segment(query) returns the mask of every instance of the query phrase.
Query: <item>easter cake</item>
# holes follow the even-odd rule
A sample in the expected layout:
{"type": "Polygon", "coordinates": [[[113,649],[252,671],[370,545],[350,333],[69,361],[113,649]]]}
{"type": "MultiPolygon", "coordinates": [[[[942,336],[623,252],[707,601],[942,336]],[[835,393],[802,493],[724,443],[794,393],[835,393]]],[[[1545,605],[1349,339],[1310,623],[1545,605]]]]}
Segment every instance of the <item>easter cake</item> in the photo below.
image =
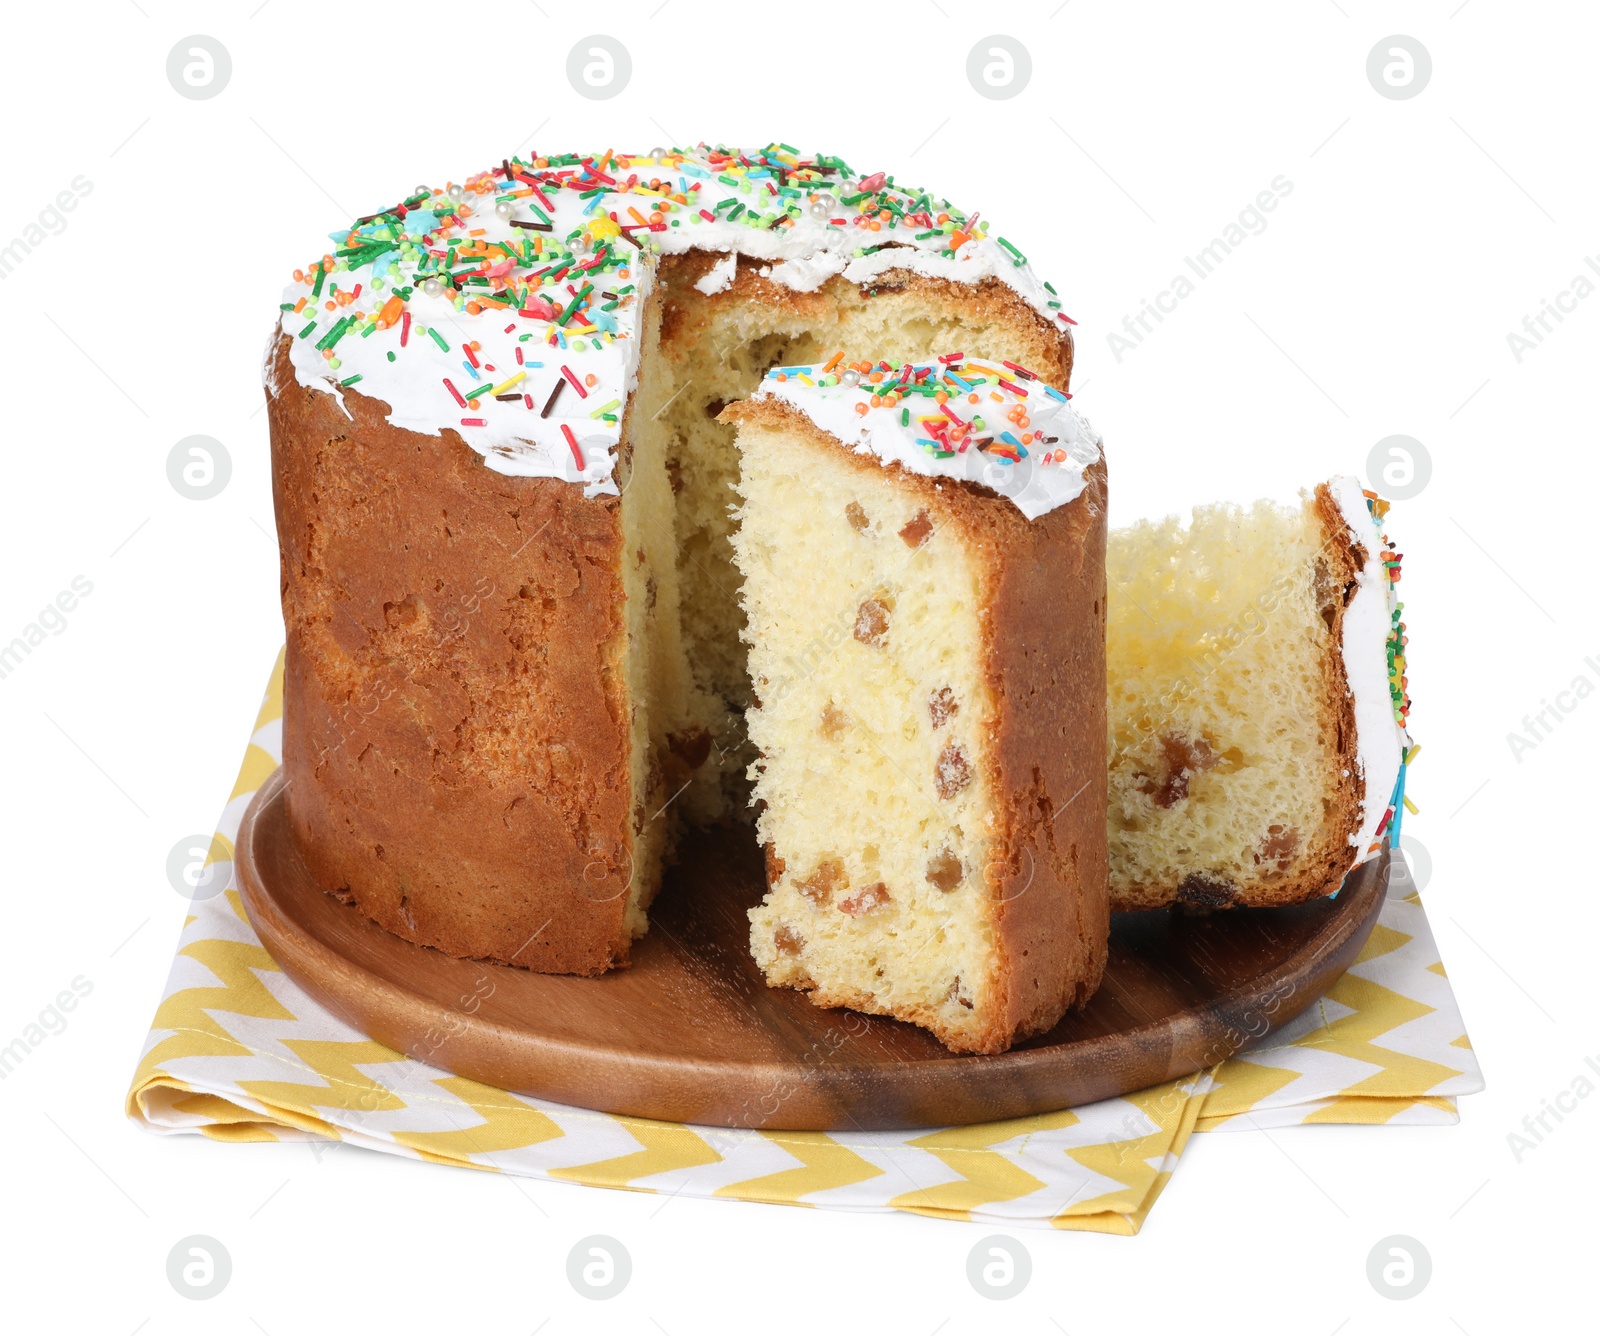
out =
{"type": "Polygon", "coordinates": [[[1010,366],[951,356],[923,364],[858,366],[858,384],[817,385],[827,366],[775,368],[752,396],[725,410],[739,425],[741,509],[733,546],[741,574],[753,699],[745,717],[756,752],[754,793],[770,888],[752,919],[751,948],[769,983],[803,989],[814,1003],[898,1016],[925,1025],[956,1051],[995,1052],[1044,1029],[1092,993],[1106,961],[1104,697],[1082,687],[1104,673],[1105,468],[1096,436],[1059,391],[1010,366]]]}
{"type": "MultiPolygon", "coordinates": [[[[290,828],[311,874],[391,932],[441,951],[552,972],[597,974],[627,962],[681,823],[764,820],[780,896],[788,895],[816,844],[802,814],[777,811],[817,792],[776,775],[809,755],[779,740],[795,727],[750,672],[798,632],[766,637],[764,618],[781,602],[826,619],[863,584],[900,577],[873,562],[898,548],[952,580],[943,614],[926,586],[923,643],[906,643],[904,608],[891,609],[885,651],[848,637],[849,653],[876,654],[883,687],[945,669],[960,710],[943,729],[961,751],[920,788],[965,775],[960,795],[839,833],[875,844],[889,904],[846,918],[892,935],[933,889],[962,912],[908,986],[874,989],[803,954],[823,1002],[865,1005],[927,1025],[956,1047],[995,1049],[1046,1025],[1093,988],[1104,958],[1104,467],[1095,438],[1070,409],[1071,326],[1054,292],[983,219],[926,192],[779,144],[751,153],[702,145],[692,150],[512,157],[441,188],[423,187],[340,228],[294,273],[264,357],[287,642],[284,760],[290,828]],[[829,568],[767,563],[747,590],[755,541],[805,544],[825,529],[863,547],[829,568]],[[811,466],[810,492],[783,472],[811,466]]],[[[851,663],[825,661],[814,687],[837,677],[846,726],[871,714],[851,663]]],[[[780,924],[764,909],[754,929],[757,955],[775,983],[802,982],[769,958],[780,924]]],[[[836,849],[858,893],[875,884],[864,843],[836,849]]],[[[926,701],[894,700],[903,730],[934,734],[926,701]]]]}
{"type": "Polygon", "coordinates": [[[1174,517],[1112,531],[1108,554],[1109,810],[1110,896],[1116,911],[1176,904],[1200,911],[1293,904],[1336,892],[1349,869],[1375,854],[1396,833],[1410,748],[1404,626],[1396,593],[1401,561],[1380,528],[1388,504],[1350,478],[1335,477],[1295,505],[1198,506],[1187,526],[1174,517]]]}

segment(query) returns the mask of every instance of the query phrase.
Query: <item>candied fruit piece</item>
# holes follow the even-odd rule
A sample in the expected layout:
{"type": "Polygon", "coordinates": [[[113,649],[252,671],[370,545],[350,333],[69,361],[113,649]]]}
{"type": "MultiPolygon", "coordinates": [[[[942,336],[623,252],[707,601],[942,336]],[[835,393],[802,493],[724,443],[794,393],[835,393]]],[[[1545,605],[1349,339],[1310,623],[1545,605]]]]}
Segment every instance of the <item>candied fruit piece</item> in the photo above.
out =
{"type": "Polygon", "coordinates": [[[971,782],[971,768],[961,748],[953,742],[946,745],[939,754],[936,762],[934,780],[936,792],[941,799],[949,799],[964,789],[971,782]]]}
{"type": "Polygon", "coordinates": [[[805,945],[804,940],[796,931],[786,925],[780,925],[776,930],[774,936],[774,944],[778,954],[788,956],[796,956],[801,953],[805,945]]]}
{"type": "Polygon", "coordinates": [[[951,687],[945,686],[937,689],[930,694],[928,709],[933,728],[936,730],[941,727],[959,712],[959,704],[951,687]]]}
{"type": "Polygon", "coordinates": [[[857,501],[852,500],[845,508],[846,517],[852,529],[859,533],[863,533],[868,529],[870,522],[866,512],[857,501]]]}
{"type": "Polygon", "coordinates": [[[882,648],[886,640],[889,623],[889,610],[882,601],[870,597],[859,605],[853,635],[859,642],[870,647],[882,648]]]}
{"type": "Polygon", "coordinates": [[[1255,864],[1270,864],[1273,870],[1282,871],[1289,865],[1300,845],[1300,832],[1294,827],[1285,828],[1282,824],[1271,824],[1254,855],[1255,864]]]}
{"type": "Polygon", "coordinates": [[[926,871],[926,880],[937,889],[948,892],[954,889],[962,882],[964,873],[961,859],[947,847],[928,860],[926,871]]]}
{"type": "Polygon", "coordinates": [[[921,509],[906,525],[899,530],[899,535],[908,547],[915,549],[925,544],[932,535],[934,526],[926,509],[921,509]]]}
{"type": "Polygon", "coordinates": [[[1187,738],[1177,734],[1167,733],[1160,739],[1164,758],[1171,769],[1186,769],[1192,772],[1209,770],[1217,764],[1218,754],[1209,739],[1203,736],[1196,738],[1187,738]]]}
{"type": "Polygon", "coordinates": [[[830,699],[824,706],[820,716],[819,731],[827,741],[837,741],[842,734],[847,724],[847,717],[830,699]]]}
{"type": "Polygon", "coordinates": [[[890,895],[885,884],[880,881],[863,888],[853,896],[849,896],[839,901],[838,908],[843,912],[854,917],[871,912],[890,902],[890,895]]]}
{"type": "Polygon", "coordinates": [[[794,884],[799,891],[814,903],[820,906],[828,904],[835,890],[848,887],[848,878],[842,860],[834,856],[824,856],[808,877],[796,879],[794,884]]]}
{"type": "Polygon", "coordinates": [[[769,842],[763,845],[766,876],[769,888],[777,885],[786,869],[786,861],[776,853],[775,846],[769,842]]]}
{"type": "Polygon", "coordinates": [[[1233,902],[1237,889],[1232,882],[1206,872],[1195,872],[1186,876],[1180,884],[1177,891],[1178,900],[1182,905],[1205,910],[1224,908],[1233,902]]]}
{"type": "Polygon", "coordinates": [[[1159,740],[1166,773],[1159,781],[1150,775],[1141,773],[1136,777],[1135,786],[1139,791],[1150,794],[1157,806],[1171,808],[1188,797],[1190,779],[1196,774],[1214,769],[1224,759],[1207,737],[1190,738],[1174,733],[1164,733],[1159,740]]]}
{"type": "Polygon", "coordinates": [[[687,765],[691,770],[699,768],[708,759],[712,744],[711,734],[704,727],[695,725],[680,733],[669,735],[667,740],[670,751],[687,765]]]}

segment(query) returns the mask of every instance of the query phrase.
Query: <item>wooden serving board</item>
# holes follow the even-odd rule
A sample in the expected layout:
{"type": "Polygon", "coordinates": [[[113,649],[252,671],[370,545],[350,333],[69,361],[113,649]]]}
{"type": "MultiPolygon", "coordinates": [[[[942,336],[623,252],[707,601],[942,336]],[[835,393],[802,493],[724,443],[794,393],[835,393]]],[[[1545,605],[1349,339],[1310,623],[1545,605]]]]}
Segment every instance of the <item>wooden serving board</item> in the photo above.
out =
{"type": "Polygon", "coordinates": [[[1388,882],[1386,854],[1354,871],[1337,897],[1287,909],[1237,910],[1196,918],[1164,910],[1114,916],[1108,970],[1093,1001],[1046,1034],[997,1056],[955,1056],[916,1026],[841,1009],[816,1009],[797,991],[767,988],[747,950],[747,911],[764,893],[762,860],[749,830],[690,832],[652,910],[650,932],[634,946],[632,966],[595,979],[548,975],[451,957],[391,935],[311,882],[289,834],[281,770],[255,796],[238,834],[236,865],[245,909],[269,953],[296,982],[323,1005],[375,1040],[432,1065],[503,1089],[606,1112],[717,1126],[820,1130],[893,1129],[983,1122],[1056,1110],[1135,1091],[1209,1067],[1279,1027],[1319,997],[1353,962],[1378,918],[1388,882]]]}

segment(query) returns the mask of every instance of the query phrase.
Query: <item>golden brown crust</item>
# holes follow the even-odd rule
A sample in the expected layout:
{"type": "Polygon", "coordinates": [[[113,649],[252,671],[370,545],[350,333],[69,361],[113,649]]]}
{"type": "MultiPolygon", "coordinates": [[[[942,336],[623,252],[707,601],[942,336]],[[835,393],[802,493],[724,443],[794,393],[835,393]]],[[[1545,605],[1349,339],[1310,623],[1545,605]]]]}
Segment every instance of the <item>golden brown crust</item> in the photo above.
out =
{"type": "Polygon", "coordinates": [[[343,893],[390,932],[454,955],[498,959],[548,972],[594,974],[626,960],[625,920],[632,840],[627,701],[619,660],[625,644],[618,499],[585,499],[579,486],[557,479],[513,478],[495,472],[453,431],[429,437],[390,425],[387,405],[346,388],[343,400],[296,382],[285,337],[277,345],[268,405],[287,641],[284,754],[291,825],[307,865],[327,888],[343,893]]]}
{"type": "Polygon", "coordinates": [[[1266,886],[1256,904],[1295,904],[1336,892],[1359,852],[1349,841],[1361,829],[1362,813],[1354,700],[1343,661],[1344,614],[1355,592],[1365,555],[1326,484],[1317,484],[1313,503],[1323,531],[1318,582],[1324,593],[1324,616],[1329,622],[1332,652],[1325,658],[1324,727],[1334,740],[1334,750],[1327,767],[1328,814],[1319,838],[1308,850],[1297,882],[1271,895],[1266,886]]]}
{"type": "Polygon", "coordinates": [[[1107,738],[1105,672],[1107,474],[1103,457],[1088,469],[1085,492],[1075,501],[1030,521],[1011,505],[966,505],[972,525],[969,538],[991,551],[987,669],[999,709],[995,788],[1009,822],[1002,843],[1007,855],[998,885],[1000,940],[1007,971],[1009,1042],[1047,1030],[1070,1008],[1085,1003],[1097,988],[1106,963],[1109,926],[1107,826],[1107,738]]]}
{"type": "MultiPolygon", "coordinates": [[[[981,1037],[952,1036],[935,1012],[900,1016],[931,1029],[955,1051],[1002,1052],[1020,1039],[1051,1029],[1068,1009],[1086,1002],[1098,986],[1106,961],[1109,926],[1107,829],[1106,612],[1106,470],[1103,458],[1088,470],[1085,492],[1074,501],[1030,521],[1011,501],[978,484],[920,475],[849,448],[782,399],[762,398],[730,404],[720,419],[793,433],[848,460],[863,473],[886,469],[935,519],[935,529],[953,524],[988,576],[984,617],[983,669],[993,711],[989,779],[1004,824],[995,838],[999,854],[984,871],[995,905],[1003,1005],[981,1037]]],[[[868,996],[838,989],[809,994],[817,1005],[880,1011],[868,996]]]]}
{"type": "Polygon", "coordinates": [[[1360,829],[1362,815],[1355,714],[1342,653],[1344,613],[1355,590],[1364,555],[1326,484],[1317,485],[1312,503],[1322,536],[1313,576],[1322,613],[1330,633],[1330,652],[1324,656],[1321,731],[1334,742],[1324,768],[1323,794],[1326,817],[1313,839],[1296,851],[1281,871],[1267,870],[1243,884],[1198,870],[1178,885],[1135,885],[1113,894],[1112,912],[1128,912],[1175,904],[1202,911],[1231,908],[1270,908],[1304,903],[1337,892],[1359,853],[1349,841],[1360,829]]]}

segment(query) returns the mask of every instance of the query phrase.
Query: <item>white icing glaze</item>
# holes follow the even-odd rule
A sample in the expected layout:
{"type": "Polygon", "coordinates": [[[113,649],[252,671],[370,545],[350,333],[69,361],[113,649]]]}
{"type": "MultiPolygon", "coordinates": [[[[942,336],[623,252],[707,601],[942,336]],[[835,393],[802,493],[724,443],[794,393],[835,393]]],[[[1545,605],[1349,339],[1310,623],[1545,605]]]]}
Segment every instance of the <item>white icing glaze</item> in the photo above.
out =
{"type": "Polygon", "coordinates": [[[765,377],[752,398],[774,397],[801,410],[812,422],[850,448],[918,474],[974,481],[1011,500],[1030,520],[1076,499],[1085,489],[1085,470],[1101,456],[1101,438],[1058,390],[1005,366],[974,359],[914,364],[889,370],[879,364],[880,381],[848,384],[819,367],[777,368],[765,377]],[[948,397],[942,405],[931,395],[910,393],[890,403],[897,381],[939,388],[948,397]],[[1006,414],[1021,409],[1026,415],[1025,424],[1010,420],[1006,414]],[[1015,460],[995,452],[996,445],[1018,456],[1015,460]],[[954,427],[957,437],[940,436],[954,427]],[[974,423],[965,433],[959,424],[974,423]]]}
{"type": "Polygon", "coordinates": [[[1380,556],[1383,549],[1381,525],[1370,510],[1358,480],[1341,476],[1330,479],[1328,487],[1352,536],[1365,552],[1363,567],[1356,577],[1356,588],[1344,611],[1341,651],[1355,715],[1358,767],[1362,790],[1360,827],[1350,838],[1355,863],[1364,862],[1374,851],[1372,846],[1398,779],[1402,755],[1409,741],[1396,719],[1388,672],[1387,647],[1396,595],[1380,556]]]}
{"type": "Polygon", "coordinates": [[[893,268],[973,284],[993,277],[1011,286],[1057,331],[1068,323],[1052,291],[974,215],[964,215],[942,200],[871,177],[817,174],[836,160],[803,159],[779,146],[740,158],[702,147],[686,154],[604,156],[540,166],[511,162],[469,178],[454,198],[436,190],[400,215],[397,207],[333,235],[321,293],[311,296],[313,265],[285,291],[280,330],[292,336],[291,359],[297,383],[342,396],[341,384],[387,405],[390,423],[428,435],[454,429],[500,473],[582,481],[586,495],[617,492],[613,471],[623,411],[637,381],[638,325],[660,254],[701,250],[725,254],[698,286],[713,293],[733,280],[736,253],[770,262],[772,280],[798,290],[813,290],[835,274],[864,283],[893,268]],[[429,296],[421,286],[420,264],[435,272],[443,261],[460,290],[429,296]],[[397,289],[411,325],[401,346],[403,317],[367,333],[397,289]],[[557,319],[585,281],[594,289],[563,326],[557,319]],[[350,317],[358,317],[328,347],[332,361],[316,346],[350,317]],[[512,297],[510,307],[467,308],[495,294],[512,297]],[[447,378],[466,401],[478,392],[477,408],[463,407],[444,383],[447,378]],[[891,218],[861,211],[869,204],[884,204],[891,218]],[[510,217],[497,216],[496,200],[509,204],[510,217]],[[545,414],[553,389],[565,383],[545,414]]]}
{"type": "Polygon", "coordinates": [[[737,268],[737,256],[730,253],[715,263],[709,271],[693,284],[696,290],[707,295],[713,295],[727,289],[733,283],[737,268]]]}

